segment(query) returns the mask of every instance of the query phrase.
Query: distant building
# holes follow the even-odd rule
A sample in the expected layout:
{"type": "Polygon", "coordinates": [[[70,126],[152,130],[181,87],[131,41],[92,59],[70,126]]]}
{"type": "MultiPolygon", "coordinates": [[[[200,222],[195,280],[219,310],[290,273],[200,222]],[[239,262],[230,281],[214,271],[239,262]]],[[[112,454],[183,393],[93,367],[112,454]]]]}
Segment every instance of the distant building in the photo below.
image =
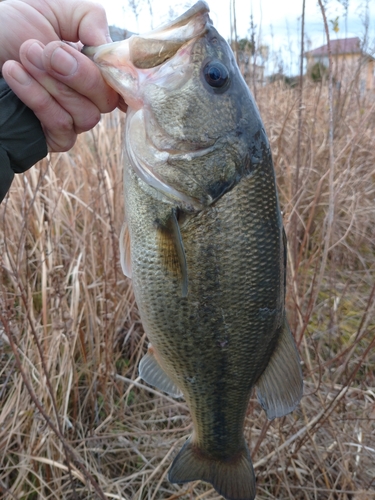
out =
{"type": "MultiPolygon", "coordinates": [[[[361,92],[368,90],[375,91],[375,58],[362,50],[360,40],[357,36],[352,38],[336,39],[330,41],[333,65],[333,74],[336,84],[346,87],[354,81],[356,81],[361,92]]],[[[305,53],[307,64],[307,74],[311,74],[319,64],[321,73],[329,67],[328,49],[328,45],[324,45],[305,53]]]]}

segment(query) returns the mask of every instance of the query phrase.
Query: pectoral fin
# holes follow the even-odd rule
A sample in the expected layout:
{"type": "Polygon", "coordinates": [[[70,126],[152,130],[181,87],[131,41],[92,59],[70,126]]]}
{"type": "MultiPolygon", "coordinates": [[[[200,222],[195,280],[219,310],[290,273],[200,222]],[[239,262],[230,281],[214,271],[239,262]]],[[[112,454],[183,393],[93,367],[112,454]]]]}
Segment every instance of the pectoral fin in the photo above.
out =
{"type": "Polygon", "coordinates": [[[123,273],[129,278],[132,278],[131,255],[130,248],[130,237],[128,225],[126,221],[123,224],[120,235],[120,261],[123,273]]]}
{"type": "Polygon", "coordinates": [[[301,399],[303,390],[303,381],[299,355],[287,321],[285,318],[282,332],[280,336],[278,344],[265,370],[256,384],[257,394],[258,401],[266,412],[267,418],[271,420],[277,417],[283,416],[293,411],[301,399]]]}
{"type": "Polygon", "coordinates": [[[172,209],[165,221],[157,221],[158,225],[159,243],[159,249],[165,264],[169,271],[178,276],[181,283],[181,294],[184,299],[188,293],[188,277],[187,262],[181,233],[179,223],[177,216],[177,209],[172,209]]]}
{"type": "Polygon", "coordinates": [[[144,381],[175,398],[180,397],[183,395],[181,391],[165,372],[156,358],[154,350],[150,344],[147,354],[141,359],[139,366],[139,375],[144,381]]]}
{"type": "Polygon", "coordinates": [[[170,221],[170,224],[174,242],[176,249],[181,270],[182,278],[182,297],[186,297],[188,293],[188,278],[186,257],[179,225],[175,209],[173,209],[170,221]]]}

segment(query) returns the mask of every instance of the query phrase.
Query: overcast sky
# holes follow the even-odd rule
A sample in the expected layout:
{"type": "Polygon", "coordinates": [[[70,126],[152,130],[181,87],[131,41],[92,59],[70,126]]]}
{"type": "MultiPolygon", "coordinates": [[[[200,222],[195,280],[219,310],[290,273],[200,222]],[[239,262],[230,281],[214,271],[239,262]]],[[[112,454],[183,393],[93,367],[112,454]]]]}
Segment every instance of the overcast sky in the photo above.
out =
{"type": "MultiPolygon", "coordinates": [[[[255,26],[256,39],[259,43],[270,46],[270,57],[267,63],[267,69],[269,73],[276,71],[281,58],[283,62],[283,69],[285,73],[292,74],[297,72],[300,41],[300,20],[302,12],[302,0],[235,0],[238,38],[249,37],[251,13],[253,13],[253,22],[255,26]]],[[[185,11],[195,1],[165,0],[100,0],[107,12],[108,22],[135,32],[144,32],[165,22],[171,17],[177,16],[185,11]],[[138,19],[134,14],[131,3],[137,6],[138,19]],[[152,7],[152,18],[150,14],[150,3],[152,7]]],[[[366,0],[323,0],[327,10],[327,19],[332,22],[338,18],[339,33],[335,33],[331,28],[331,38],[340,38],[358,36],[363,39],[365,32],[366,0]],[[348,16],[345,22],[345,3],[348,3],[348,16]]],[[[305,31],[308,44],[305,50],[317,47],[325,43],[324,28],[321,14],[317,0],[306,0],[306,24],[305,31]]],[[[207,0],[211,11],[210,16],[221,35],[229,40],[230,34],[230,0],[207,0]]],[[[368,0],[367,5],[367,10],[369,21],[369,53],[375,49],[375,0],[368,0]]]]}

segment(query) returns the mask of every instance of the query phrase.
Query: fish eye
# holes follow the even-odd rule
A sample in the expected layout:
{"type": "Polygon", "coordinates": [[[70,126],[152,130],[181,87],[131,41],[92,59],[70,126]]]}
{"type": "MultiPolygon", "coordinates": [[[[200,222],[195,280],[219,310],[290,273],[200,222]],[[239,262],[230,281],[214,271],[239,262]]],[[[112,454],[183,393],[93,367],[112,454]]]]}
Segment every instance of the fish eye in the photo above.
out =
{"type": "Polygon", "coordinates": [[[203,70],[203,73],[206,81],[211,87],[216,88],[223,88],[229,80],[229,74],[228,70],[221,62],[217,61],[212,61],[207,63],[203,70]]]}

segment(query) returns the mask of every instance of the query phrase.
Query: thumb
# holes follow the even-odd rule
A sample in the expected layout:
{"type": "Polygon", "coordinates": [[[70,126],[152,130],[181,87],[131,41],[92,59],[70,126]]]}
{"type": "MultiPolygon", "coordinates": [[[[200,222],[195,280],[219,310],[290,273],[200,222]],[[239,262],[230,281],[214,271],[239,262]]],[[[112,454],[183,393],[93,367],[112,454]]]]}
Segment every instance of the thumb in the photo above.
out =
{"type": "Polygon", "coordinates": [[[74,12],[74,17],[73,21],[78,27],[78,39],[85,45],[90,45],[95,46],[112,42],[109,32],[109,29],[106,14],[104,7],[100,4],[87,1],[79,1],[77,4],[77,8],[74,12]]]}

